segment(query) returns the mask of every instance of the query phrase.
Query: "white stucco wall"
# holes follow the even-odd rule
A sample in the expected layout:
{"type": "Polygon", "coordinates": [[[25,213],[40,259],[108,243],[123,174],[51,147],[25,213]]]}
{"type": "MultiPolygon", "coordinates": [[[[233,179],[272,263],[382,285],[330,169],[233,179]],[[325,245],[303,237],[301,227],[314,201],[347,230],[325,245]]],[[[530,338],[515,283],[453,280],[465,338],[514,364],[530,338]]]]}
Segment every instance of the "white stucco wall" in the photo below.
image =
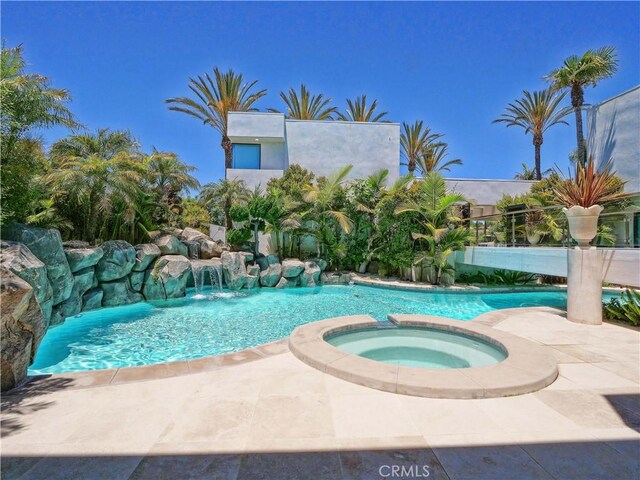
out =
{"type": "Polygon", "coordinates": [[[640,85],[606,101],[593,106],[587,110],[587,141],[589,153],[598,163],[613,159],[613,168],[620,177],[628,181],[625,190],[631,193],[640,192],[640,85]]]}
{"type": "Polygon", "coordinates": [[[270,170],[264,169],[227,169],[227,180],[237,179],[244,180],[248,188],[252,189],[259,185],[265,190],[269,179],[274,178],[278,178],[282,176],[285,170],[279,169],[270,170]]]}
{"type": "MultiPolygon", "coordinates": [[[[563,277],[567,276],[567,248],[539,247],[519,248],[497,247],[469,247],[463,252],[457,252],[455,262],[463,264],[512,270],[563,277]]],[[[603,266],[603,281],[627,286],[640,287],[640,271],[637,267],[640,263],[640,249],[631,249],[602,248],[603,266]]]]}
{"type": "Polygon", "coordinates": [[[282,141],[284,138],[284,115],[276,113],[256,112],[229,112],[227,133],[233,143],[243,143],[248,139],[254,140],[259,139],[278,140],[282,141]]]}
{"type": "Polygon", "coordinates": [[[353,164],[349,179],[364,178],[383,168],[389,169],[389,183],[394,182],[399,176],[399,148],[400,129],[398,124],[327,121],[308,121],[286,120],[285,125],[287,156],[288,165],[297,164],[312,171],[319,176],[327,176],[347,164],[353,164]]]}
{"type": "Polygon", "coordinates": [[[282,142],[275,143],[265,142],[261,144],[261,169],[272,170],[284,170],[286,167],[286,163],[285,159],[286,157],[285,144],[282,142]]]}
{"type": "Polygon", "coordinates": [[[508,194],[514,196],[528,193],[535,181],[511,180],[477,179],[459,179],[451,178],[445,180],[448,189],[461,194],[474,203],[475,207],[472,208],[472,216],[476,216],[491,215],[498,212],[494,207],[504,194],[508,194]]]}

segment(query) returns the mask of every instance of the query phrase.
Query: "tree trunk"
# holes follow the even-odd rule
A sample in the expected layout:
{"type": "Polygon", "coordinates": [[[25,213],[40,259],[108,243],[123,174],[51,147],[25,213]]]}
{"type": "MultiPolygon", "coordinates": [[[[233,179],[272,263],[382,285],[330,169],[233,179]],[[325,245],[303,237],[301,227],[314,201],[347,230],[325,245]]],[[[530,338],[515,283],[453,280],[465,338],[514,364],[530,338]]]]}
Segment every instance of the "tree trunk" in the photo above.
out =
{"type": "Polygon", "coordinates": [[[225,204],[224,212],[225,216],[225,225],[227,232],[233,228],[233,225],[232,220],[230,215],[231,203],[232,202],[226,201],[225,204]]]}
{"type": "Polygon", "coordinates": [[[225,154],[225,179],[226,177],[226,169],[230,169],[233,167],[232,154],[232,143],[228,136],[223,135],[221,145],[224,150],[225,154]]]}
{"type": "Polygon", "coordinates": [[[536,180],[542,180],[541,167],[541,150],[542,138],[534,137],[535,161],[535,176],[536,180]]]}
{"type": "Polygon", "coordinates": [[[256,221],[253,228],[254,232],[254,258],[258,259],[259,253],[259,225],[256,221]]]}
{"type": "Polygon", "coordinates": [[[586,162],[586,156],[583,131],[582,113],[581,109],[584,100],[583,95],[583,88],[579,85],[573,85],[571,91],[572,108],[573,107],[576,119],[576,129],[577,151],[577,158],[581,165],[584,166],[586,162]]]}

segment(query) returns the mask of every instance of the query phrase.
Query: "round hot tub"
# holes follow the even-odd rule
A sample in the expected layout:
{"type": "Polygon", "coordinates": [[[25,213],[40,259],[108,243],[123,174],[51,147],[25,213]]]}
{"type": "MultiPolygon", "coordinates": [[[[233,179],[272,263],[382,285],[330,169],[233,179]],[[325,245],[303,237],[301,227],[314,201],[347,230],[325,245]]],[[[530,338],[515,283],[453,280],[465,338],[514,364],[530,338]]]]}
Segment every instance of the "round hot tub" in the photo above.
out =
{"type": "Polygon", "coordinates": [[[558,376],[557,363],[552,353],[531,341],[485,325],[432,316],[391,314],[387,326],[366,315],[333,318],[307,324],[296,328],[289,337],[289,350],[301,361],[330,375],[371,388],[402,394],[438,398],[487,398],[516,395],[534,392],[552,383],[558,376]]]}
{"type": "Polygon", "coordinates": [[[507,353],[501,348],[478,337],[457,332],[425,327],[398,326],[387,328],[367,328],[336,333],[325,338],[330,345],[349,353],[380,362],[411,367],[444,369],[449,368],[459,368],[482,367],[496,364],[507,358],[507,353]]]}

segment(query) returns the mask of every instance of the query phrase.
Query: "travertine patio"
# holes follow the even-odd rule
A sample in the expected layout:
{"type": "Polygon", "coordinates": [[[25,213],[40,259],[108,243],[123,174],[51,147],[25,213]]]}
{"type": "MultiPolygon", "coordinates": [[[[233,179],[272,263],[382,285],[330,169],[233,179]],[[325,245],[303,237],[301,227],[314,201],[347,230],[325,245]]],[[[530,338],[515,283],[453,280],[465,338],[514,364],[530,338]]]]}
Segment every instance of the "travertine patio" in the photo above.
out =
{"type": "Polygon", "coordinates": [[[586,326],[569,323],[557,311],[542,308],[492,312],[475,320],[548,346],[559,361],[560,377],[547,388],[531,394],[505,398],[473,400],[445,400],[404,396],[371,389],[328,376],[297,360],[281,342],[239,357],[239,362],[207,360],[186,363],[178,367],[160,366],[54,377],[37,381],[2,398],[2,478],[124,479],[129,478],[315,479],[424,478],[427,470],[431,479],[546,479],[638,478],[640,471],[640,332],[616,325],[586,326]]]}

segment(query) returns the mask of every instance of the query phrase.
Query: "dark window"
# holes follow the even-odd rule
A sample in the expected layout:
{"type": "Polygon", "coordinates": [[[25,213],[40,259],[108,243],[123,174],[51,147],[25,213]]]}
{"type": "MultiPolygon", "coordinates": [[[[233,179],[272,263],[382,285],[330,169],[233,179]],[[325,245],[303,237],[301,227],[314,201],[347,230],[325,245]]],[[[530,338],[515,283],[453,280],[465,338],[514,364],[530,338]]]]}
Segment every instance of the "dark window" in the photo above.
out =
{"type": "Polygon", "coordinates": [[[233,168],[240,169],[260,169],[261,151],[260,145],[252,144],[233,144],[232,148],[233,156],[233,168]]]}

